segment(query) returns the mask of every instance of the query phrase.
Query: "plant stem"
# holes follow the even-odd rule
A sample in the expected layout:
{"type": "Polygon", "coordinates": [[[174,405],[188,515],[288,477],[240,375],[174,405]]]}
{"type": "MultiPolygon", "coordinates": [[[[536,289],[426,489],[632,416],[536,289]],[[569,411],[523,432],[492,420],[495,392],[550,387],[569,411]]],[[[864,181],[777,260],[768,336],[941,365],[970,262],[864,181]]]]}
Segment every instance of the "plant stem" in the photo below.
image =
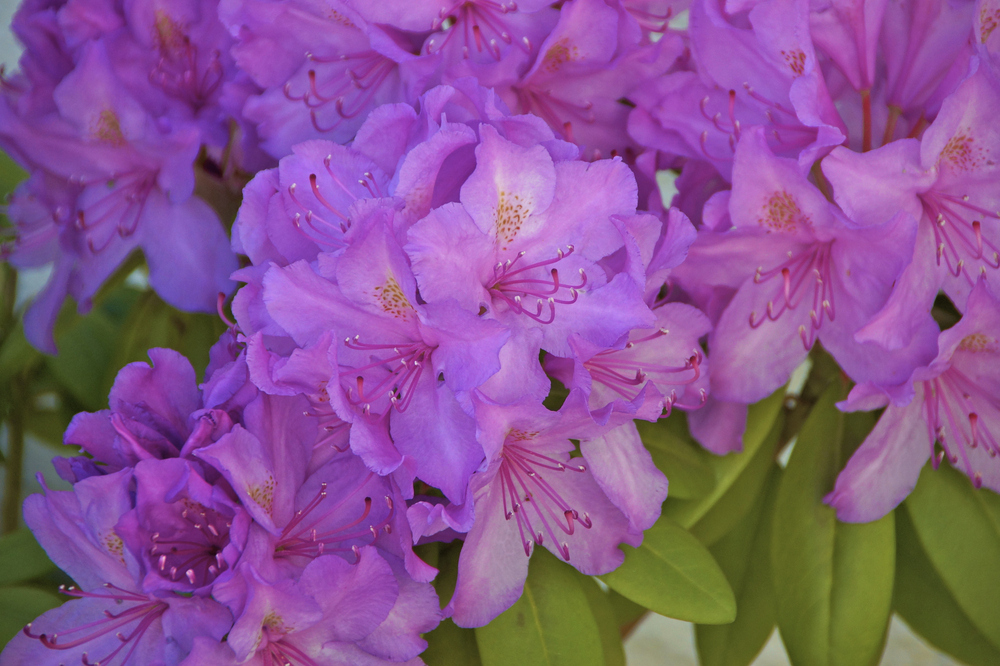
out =
{"type": "Polygon", "coordinates": [[[5,461],[5,477],[2,507],[2,532],[6,534],[18,528],[21,510],[22,475],[24,452],[25,381],[19,376],[12,381],[9,389],[11,400],[7,419],[8,451],[5,461]]]}

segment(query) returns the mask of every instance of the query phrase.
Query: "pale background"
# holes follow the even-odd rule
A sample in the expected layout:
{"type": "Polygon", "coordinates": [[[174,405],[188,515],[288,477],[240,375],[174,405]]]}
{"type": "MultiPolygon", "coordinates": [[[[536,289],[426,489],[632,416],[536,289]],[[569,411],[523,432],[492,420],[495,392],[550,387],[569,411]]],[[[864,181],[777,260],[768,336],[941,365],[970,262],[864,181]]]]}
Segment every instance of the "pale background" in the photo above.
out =
{"type": "MultiPolygon", "coordinates": [[[[637,628],[625,643],[628,666],[697,666],[692,627],[689,623],[651,614],[637,628]]],[[[899,620],[894,618],[890,632],[882,666],[949,666],[959,663],[929,648],[899,620]]],[[[8,63],[8,69],[13,69],[20,50],[9,29],[10,20],[17,6],[16,0],[0,0],[0,63],[8,63]]],[[[57,481],[48,463],[50,451],[42,446],[27,446],[25,463],[25,485],[28,492],[40,490],[33,476],[37,470],[43,470],[49,481],[57,481]]],[[[788,666],[789,662],[775,630],[754,666],[788,666]]],[[[40,275],[35,279],[21,281],[35,284],[24,285],[29,291],[44,284],[44,276],[40,275]]]]}

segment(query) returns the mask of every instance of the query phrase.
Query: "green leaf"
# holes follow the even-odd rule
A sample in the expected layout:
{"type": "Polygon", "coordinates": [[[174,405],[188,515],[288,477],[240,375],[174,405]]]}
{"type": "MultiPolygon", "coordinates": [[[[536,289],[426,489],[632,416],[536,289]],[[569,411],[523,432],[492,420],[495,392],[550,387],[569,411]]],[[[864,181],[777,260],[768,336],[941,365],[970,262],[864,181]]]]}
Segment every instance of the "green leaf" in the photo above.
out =
{"type": "Polygon", "coordinates": [[[13,586],[9,587],[0,587],[0,644],[5,644],[20,632],[26,624],[45,612],[60,605],[65,599],[56,593],[38,588],[27,586],[13,586]]]}
{"type": "Polygon", "coordinates": [[[4,152],[0,151],[0,197],[4,197],[13,191],[20,182],[27,178],[28,173],[16,163],[4,152]]]}
{"type": "Polygon", "coordinates": [[[895,511],[897,549],[896,572],[893,600],[893,608],[911,629],[937,648],[952,655],[971,666],[994,666],[1000,663],[1000,651],[984,637],[952,595],[923,550],[905,503],[895,511]]]}
{"type": "MultiPolygon", "coordinates": [[[[422,636],[428,641],[428,648],[420,655],[429,666],[482,666],[480,658],[474,630],[457,626],[449,619],[444,619],[436,629],[422,636]]],[[[438,594],[440,603],[444,606],[453,594],[457,579],[457,568],[462,542],[458,541],[449,544],[434,542],[418,546],[414,549],[418,556],[432,566],[439,568],[439,572],[433,583],[438,594]]]]}
{"type": "Polygon", "coordinates": [[[759,496],[754,506],[737,527],[709,548],[736,594],[737,616],[733,623],[725,625],[695,625],[695,634],[700,664],[704,666],[744,666],[750,664],[765,644],[775,625],[775,612],[771,580],[770,557],[770,539],[772,518],[781,469],[772,462],[765,483],[766,491],[759,496]]]}
{"type": "Polygon", "coordinates": [[[586,596],[592,612],[597,623],[604,659],[605,666],[626,666],[625,656],[619,624],[609,598],[609,593],[602,589],[595,580],[581,574],[577,577],[586,596]]]}
{"type": "Polygon", "coordinates": [[[663,507],[663,514],[688,530],[693,527],[732,486],[747,467],[765,441],[781,411],[784,399],[784,388],[781,388],[769,397],[749,407],[747,425],[743,440],[743,451],[720,457],[711,456],[710,461],[715,477],[715,485],[712,491],[704,497],[691,500],[680,499],[674,500],[668,498],[663,507]]]}
{"type": "Polygon", "coordinates": [[[916,487],[905,502],[920,542],[930,561],[955,600],[978,630],[996,647],[1000,648],[1000,496],[987,489],[975,490],[966,476],[943,463],[936,472],[930,465],[925,466],[916,487]]]}
{"type": "Polygon", "coordinates": [[[657,468],[665,474],[669,480],[669,497],[681,499],[691,499],[705,496],[711,491],[715,483],[714,472],[709,462],[711,455],[692,441],[679,436],[667,424],[684,415],[679,412],[673,416],[653,423],[645,421],[636,421],[636,426],[647,449],[650,453],[657,468]]]}
{"type": "Polygon", "coordinates": [[[26,582],[39,577],[56,569],[55,565],[50,561],[45,552],[38,544],[33,535],[28,529],[22,528],[0,537],[0,586],[26,582]]]}
{"type": "Polygon", "coordinates": [[[625,561],[618,569],[600,577],[608,586],[634,602],[662,615],[679,619],[707,624],[731,623],[737,614],[733,593],[723,573],[705,546],[688,532],[667,518],[661,517],[654,526],[645,532],[643,543],[636,549],[624,545],[625,561]]]}
{"type": "Polygon", "coordinates": [[[476,640],[475,630],[458,627],[450,618],[442,621],[435,630],[423,636],[428,642],[428,647],[420,656],[428,666],[481,666],[481,661],[476,640]]]}
{"type": "Polygon", "coordinates": [[[612,589],[609,589],[607,595],[608,601],[620,630],[623,637],[628,636],[638,623],[649,611],[644,607],[630,600],[612,589]]]}
{"type": "Polygon", "coordinates": [[[107,406],[107,391],[104,384],[104,376],[111,362],[117,331],[99,309],[95,309],[86,316],[81,317],[74,312],[72,304],[67,301],[58,320],[55,335],[59,352],[57,356],[46,356],[46,363],[53,374],[78,402],[92,412],[107,406]]]}
{"type": "Polygon", "coordinates": [[[748,512],[755,504],[765,486],[769,473],[775,466],[775,451],[782,434],[785,418],[780,412],[772,425],[771,431],[741,472],[732,483],[729,488],[691,528],[691,532],[704,544],[711,545],[730,531],[744,520],[748,512]]]}
{"type": "Polygon", "coordinates": [[[154,347],[163,347],[173,349],[186,356],[191,362],[200,378],[208,364],[208,353],[211,345],[215,343],[226,327],[217,316],[181,312],[167,304],[152,291],[142,293],[123,324],[120,342],[110,366],[113,372],[106,378],[107,389],[111,388],[117,370],[129,363],[138,361],[149,362],[147,350],[154,347]]]}
{"type": "Polygon", "coordinates": [[[558,560],[543,548],[537,548],[532,555],[529,573],[521,598],[510,608],[487,625],[476,629],[475,633],[483,666],[506,666],[513,663],[522,666],[599,666],[604,663],[599,630],[576,571],[568,565],[558,560]]]}
{"type": "Polygon", "coordinates": [[[845,416],[834,407],[844,388],[836,381],[821,396],[803,426],[778,489],[771,545],[772,571],[778,626],[792,664],[812,666],[863,666],[879,662],[890,617],[895,556],[895,540],[892,514],[870,524],[837,523],[834,510],[822,503],[822,498],[831,490],[838,471],[845,434],[845,416]]]}
{"type": "Polygon", "coordinates": [[[31,371],[36,366],[44,363],[44,355],[32,347],[25,337],[23,329],[23,322],[19,321],[7,337],[0,348],[0,387],[6,387],[16,375],[25,374],[31,371]]]}
{"type": "Polygon", "coordinates": [[[30,404],[25,416],[25,429],[44,443],[57,448],[61,455],[77,455],[78,449],[67,450],[63,448],[63,438],[72,418],[75,414],[74,410],[60,400],[60,396],[54,394],[50,397],[57,402],[54,408],[39,409],[36,403],[40,396],[36,394],[30,404]]]}

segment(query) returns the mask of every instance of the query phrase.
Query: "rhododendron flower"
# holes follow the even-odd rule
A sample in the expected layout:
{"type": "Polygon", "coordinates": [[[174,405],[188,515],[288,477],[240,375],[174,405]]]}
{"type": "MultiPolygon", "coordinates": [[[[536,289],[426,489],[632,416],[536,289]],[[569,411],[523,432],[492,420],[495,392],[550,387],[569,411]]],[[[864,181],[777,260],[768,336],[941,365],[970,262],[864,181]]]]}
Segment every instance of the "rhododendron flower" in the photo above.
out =
{"type": "Polygon", "coordinates": [[[886,302],[898,277],[909,262],[916,233],[916,222],[903,212],[877,225],[862,227],[851,222],[802,176],[793,160],[772,156],[761,128],[745,131],[734,161],[734,188],[729,199],[729,215],[735,227],[725,232],[704,231],[692,246],[688,260],[676,270],[683,284],[727,286],[736,290],[708,340],[713,362],[711,385],[715,397],[746,404],[763,398],[785,383],[818,338],[852,378],[889,383],[901,382],[916,363],[926,362],[932,355],[936,326],[927,321],[907,347],[890,354],[874,343],[859,344],[853,337],[886,302]]]}
{"type": "Polygon", "coordinates": [[[605,415],[603,427],[596,427],[579,393],[573,392],[558,414],[528,402],[506,406],[483,403],[477,406],[481,441],[488,454],[489,467],[473,476],[470,487],[475,505],[476,520],[466,539],[459,562],[457,587],[447,609],[458,626],[482,626],[515,602],[520,595],[527,575],[529,558],[535,546],[540,545],[589,576],[606,573],[618,567],[625,557],[618,544],[640,545],[643,529],[649,528],[659,515],[659,506],[666,495],[666,483],[638,439],[638,433],[606,434],[628,417],[620,413],[605,415]],[[623,478],[610,469],[611,448],[620,436],[625,466],[649,481],[622,486],[623,478]],[[594,440],[592,450],[598,453],[598,463],[609,468],[603,476],[591,471],[587,440],[594,440]],[[571,457],[576,437],[582,440],[583,457],[571,457]]]}
{"type": "Polygon", "coordinates": [[[902,209],[920,221],[912,262],[901,277],[892,299],[858,338],[862,340],[874,340],[892,350],[908,343],[914,331],[926,317],[939,290],[943,290],[961,311],[976,281],[982,276],[995,282],[1000,270],[1000,188],[996,155],[1000,145],[991,112],[1000,104],[1000,92],[988,73],[980,69],[970,75],[942,105],[940,113],[921,139],[902,139],[865,154],[856,154],[838,147],[822,165],[833,187],[837,203],[853,218],[865,224],[879,223],[902,209]],[[893,186],[872,186],[876,179],[893,186]]]}
{"type": "Polygon", "coordinates": [[[142,0],[130,4],[127,11],[109,4],[85,9],[78,3],[26,3],[15,19],[16,30],[26,46],[19,73],[4,81],[0,117],[0,143],[33,177],[15,191],[10,211],[17,237],[0,250],[16,267],[25,268],[55,261],[48,287],[36,298],[26,318],[26,335],[36,347],[55,354],[52,326],[66,295],[72,295],[84,312],[99,288],[133,250],[142,249],[149,266],[149,284],[168,302],[181,309],[213,311],[217,292],[233,290],[228,276],[236,267],[217,214],[195,193],[195,161],[204,149],[204,161],[227,162],[219,167],[227,178],[244,155],[222,104],[223,88],[237,76],[228,52],[229,40],[211,2],[201,7],[192,2],[158,3],[142,0]]]}
{"type": "Polygon", "coordinates": [[[119,657],[123,663],[179,663],[191,648],[196,637],[203,636],[219,641],[233,623],[231,613],[222,605],[204,596],[180,596],[161,588],[146,590],[141,581],[140,565],[131,549],[126,547],[117,527],[132,507],[130,488],[134,480],[131,468],[79,481],[71,491],[47,491],[46,496],[32,495],[25,503],[25,520],[51,559],[74,578],[79,586],[67,588],[63,591],[76,599],[50,611],[26,627],[0,654],[0,663],[56,665],[81,660],[85,663],[108,663],[119,657]]]}
{"type": "Polygon", "coordinates": [[[861,384],[855,387],[841,407],[847,411],[886,408],[878,423],[838,477],[835,488],[824,500],[835,508],[841,520],[856,522],[876,520],[890,511],[912,491],[923,466],[930,458],[935,467],[946,457],[957,468],[965,472],[976,487],[984,486],[1000,492],[1000,388],[1000,301],[989,289],[985,280],[980,280],[970,295],[965,314],[958,324],[940,333],[937,356],[930,363],[915,369],[908,381],[897,385],[861,384]]]}

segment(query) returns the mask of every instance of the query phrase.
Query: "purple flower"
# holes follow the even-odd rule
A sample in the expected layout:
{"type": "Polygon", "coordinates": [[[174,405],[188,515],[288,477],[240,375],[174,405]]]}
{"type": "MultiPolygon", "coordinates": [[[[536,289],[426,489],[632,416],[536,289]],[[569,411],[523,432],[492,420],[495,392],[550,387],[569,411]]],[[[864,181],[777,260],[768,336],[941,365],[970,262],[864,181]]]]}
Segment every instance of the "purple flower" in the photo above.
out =
{"type": "Polygon", "coordinates": [[[634,327],[652,324],[652,316],[641,299],[645,278],[641,264],[637,274],[609,273],[599,268],[598,262],[625,247],[629,236],[613,217],[634,214],[636,202],[633,176],[620,161],[604,161],[588,164],[578,161],[554,161],[543,147],[524,148],[505,140],[490,127],[482,127],[483,141],[476,150],[477,169],[462,186],[459,204],[444,205],[410,229],[406,251],[412,259],[422,296],[431,302],[453,298],[467,310],[491,316],[515,331],[541,330],[541,348],[558,355],[569,355],[569,332],[576,332],[595,344],[609,346],[634,327]]]}
{"type": "MultiPolygon", "coordinates": [[[[371,653],[364,648],[378,643],[378,630],[389,622],[401,590],[390,565],[372,548],[366,547],[353,565],[333,555],[319,557],[309,564],[298,579],[267,580],[248,562],[241,565],[237,577],[217,593],[235,612],[237,619],[224,644],[201,640],[188,658],[183,662],[184,666],[214,666],[218,664],[247,664],[262,665],[274,663],[316,664],[325,663],[385,663],[414,657],[427,644],[420,640],[417,651],[407,652],[399,659],[371,653]]],[[[431,623],[423,623],[419,630],[430,631],[437,623],[434,618],[431,623]]]]}
{"type": "Polygon", "coordinates": [[[406,36],[393,29],[367,22],[351,7],[335,0],[321,8],[308,2],[276,2],[268,0],[231,0],[222,4],[219,11],[223,21],[238,38],[233,50],[237,63],[263,91],[248,98],[244,110],[245,117],[255,124],[265,150],[275,157],[285,156],[294,144],[310,138],[328,138],[341,143],[352,138],[369,112],[381,103],[412,102],[427,88],[436,66],[436,58],[416,55],[406,36]]]}
{"type": "Polygon", "coordinates": [[[620,432],[611,429],[629,418],[621,413],[607,417],[603,427],[596,427],[579,393],[573,392],[559,413],[550,412],[532,402],[502,406],[483,401],[476,406],[480,440],[488,453],[489,467],[473,476],[470,486],[474,503],[475,521],[462,547],[455,593],[445,610],[459,626],[483,626],[518,600],[527,575],[529,557],[538,543],[589,576],[606,573],[621,565],[624,555],[617,545],[623,542],[635,546],[641,543],[642,531],[654,523],[666,493],[666,481],[654,466],[632,425],[620,432]],[[583,457],[571,457],[574,447],[571,438],[583,439],[583,457]],[[602,466],[602,472],[590,470],[602,466]]]}
{"type": "Polygon", "coordinates": [[[550,356],[546,358],[545,366],[550,375],[559,380],[569,389],[580,389],[588,396],[590,409],[596,411],[619,400],[631,403],[636,417],[654,420],[670,413],[673,407],[693,409],[703,405],[708,395],[708,366],[697,340],[712,329],[707,319],[697,308],[681,303],[667,303],[653,310],[657,316],[656,329],[634,329],[622,343],[610,348],[596,347],[575,336],[570,341],[575,355],[571,360],[550,356]]]}
{"type": "Polygon", "coordinates": [[[225,488],[209,485],[191,462],[175,459],[163,460],[145,460],[138,463],[134,471],[136,486],[135,508],[123,516],[116,527],[116,531],[133,554],[143,574],[142,587],[146,591],[165,590],[187,593],[207,593],[218,578],[236,564],[245,545],[250,522],[248,513],[231,499],[225,488]]]}
{"type": "Polygon", "coordinates": [[[57,458],[55,464],[60,476],[73,483],[96,474],[105,474],[134,466],[142,460],[187,457],[195,450],[219,438],[233,426],[233,419],[226,410],[204,408],[192,366],[187,359],[171,349],[153,349],[148,352],[153,366],[140,362],[129,364],[119,372],[109,397],[109,409],[94,413],[83,412],[74,417],[65,435],[64,444],[80,447],[89,457],[57,458]]]}
{"type": "Polygon", "coordinates": [[[546,120],[550,127],[562,137],[583,147],[586,156],[598,159],[603,155],[622,153],[633,144],[626,132],[627,117],[632,105],[622,103],[639,86],[666,73],[683,50],[683,43],[677,36],[669,36],[653,44],[640,47],[623,39],[628,35],[624,25],[629,13],[618,11],[602,0],[577,0],[563,5],[558,22],[541,44],[530,69],[514,77],[515,70],[510,68],[505,79],[493,81],[486,77],[515,112],[532,113],[546,120]]]}
{"type": "Polygon", "coordinates": [[[146,590],[141,584],[140,564],[123,539],[121,521],[132,508],[130,487],[133,482],[132,469],[80,480],[71,491],[53,491],[29,497],[25,504],[25,520],[51,559],[75,579],[80,586],[63,590],[76,599],[44,614],[7,645],[0,657],[0,664],[60,664],[81,660],[85,663],[106,663],[121,656],[122,663],[153,663],[178,664],[190,651],[197,636],[218,640],[232,627],[232,616],[225,607],[204,596],[180,596],[164,590],[146,590]]]}
{"type": "Polygon", "coordinates": [[[724,232],[704,231],[692,247],[687,261],[674,271],[684,285],[712,285],[736,289],[708,340],[713,362],[711,382],[714,396],[723,400],[747,403],[762,399],[784,383],[818,338],[852,378],[896,384],[932,356],[936,325],[926,320],[908,346],[890,354],[874,343],[857,343],[853,336],[885,303],[909,259],[916,232],[915,220],[903,213],[874,226],[860,227],[849,220],[803,177],[794,161],[773,156],[765,143],[763,129],[745,130],[734,160],[734,187],[729,202],[729,214],[735,228],[724,232]]]}
{"type": "Polygon", "coordinates": [[[1000,303],[981,278],[970,294],[965,314],[957,325],[940,333],[937,357],[928,364],[915,369],[908,381],[892,386],[867,383],[856,386],[841,407],[847,411],[886,408],[876,426],[839,475],[834,490],[824,500],[837,510],[839,519],[852,522],[865,522],[878,519],[898,505],[914,488],[921,469],[930,457],[936,467],[945,456],[968,475],[975,486],[1000,490],[1000,402],[997,398],[1000,393],[1000,303]],[[940,452],[935,450],[935,441],[941,446],[940,452]]]}
{"type": "Polygon", "coordinates": [[[510,335],[499,323],[465,312],[452,302],[419,304],[407,260],[388,228],[381,224],[372,228],[364,240],[347,249],[335,265],[335,284],[300,261],[286,268],[273,267],[264,278],[264,297],[270,315],[301,347],[313,344],[328,330],[339,340],[336,350],[339,377],[328,378],[342,388],[331,396],[341,418],[352,423],[351,446],[375,471],[385,474],[397,469],[407,457],[418,475],[461,503],[468,477],[479,464],[483,452],[471,443],[475,425],[456,400],[455,393],[477,388],[500,369],[499,352],[510,335]],[[395,443],[388,438],[391,426],[395,443]]]}
{"type": "Polygon", "coordinates": [[[1000,189],[997,178],[997,152],[1000,147],[989,111],[1000,103],[997,83],[981,68],[966,79],[942,105],[939,115],[919,140],[903,139],[861,155],[839,147],[824,161],[823,170],[832,183],[837,203],[853,218],[867,224],[883,222],[900,209],[920,220],[913,260],[900,279],[893,296],[877,317],[861,333],[858,339],[875,341],[891,350],[907,344],[922,323],[941,288],[961,311],[976,281],[982,275],[992,278],[1000,267],[1000,189]]]}
{"type": "Polygon", "coordinates": [[[834,107],[809,36],[808,3],[797,0],[769,0],[756,4],[747,15],[739,11],[728,17],[715,2],[700,0],[691,5],[691,45],[695,71],[677,72],[640,88],[634,97],[638,106],[629,120],[629,133],[643,145],[712,164],[728,180],[734,152],[743,127],[764,126],[769,147],[776,154],[797,159],[804,172],[818,158],[843,141],[846,128],[834,107]]]}
{"type": "MultiPolygon", "coordinates": [[[[0,144],[33,175],[15,194],[11,212],[18,236],[2,249],[3,256],[21,269],[54,260],[53,276],[26,316],[26,333],[33,344],[48,352],[56,352],[51,330],[65,295],[72,295],[84,312],[103,281],[136,249],[142,249],[149,265],[151,286],[169,303],[184,310],[213,311],[217,292],[233,289],[228,277],[236,265],[215,212],[194,194],[195,162],[203,146],[209,161],[220,161],[230,137],[227,114],[219,107],[223,84],[236,75],[225,50],[229,41],[212,8],[183,2],[154,7],[152,2],[135,2],[126,13],[108,5],[83,12],[76,2],[44,7],[26,4],[14,22],[27,47],[19,74],[4,82],[0,118],[0,144]]],[[[221,165],[230,176],[233,164],[221,165]]]]}

